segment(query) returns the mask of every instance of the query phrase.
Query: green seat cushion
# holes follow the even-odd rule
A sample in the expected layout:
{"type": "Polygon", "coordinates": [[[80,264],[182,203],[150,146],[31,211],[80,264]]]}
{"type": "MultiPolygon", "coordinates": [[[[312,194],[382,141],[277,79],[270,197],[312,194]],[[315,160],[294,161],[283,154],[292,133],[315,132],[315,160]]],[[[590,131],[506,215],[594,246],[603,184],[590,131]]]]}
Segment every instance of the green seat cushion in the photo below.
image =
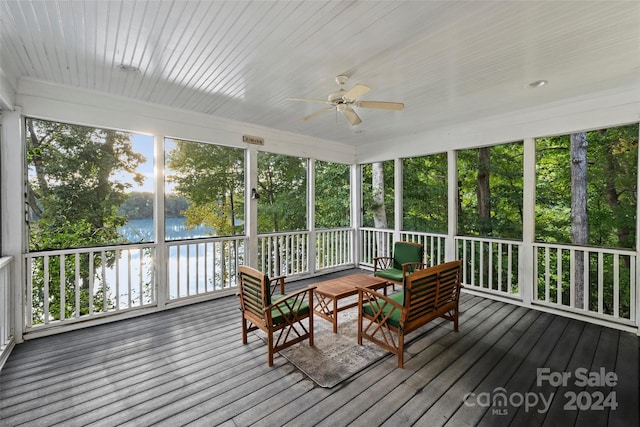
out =
{"type": "Polygon", "coordinates": [[[402,264],[410,262],[422,262],[422,252],[423,248],[419,245],[400,242],[396,242],[394,245],[393,264],[393,268],[402,270],[402,264]]]}
{"type": "Polygon", "coordinates": [[[392,268],[388,269],[378,270],[375,272],[375,276],[398,282],[403,282],[402,272],[402,268],[399,269],[395,268],[392,268]]]}
{"type": "MultiPolygon", "coordinates": [[[[398,328],[400,327],[401,314],[401,310],[395,309],[390,315],[387,321],[389,325],[398,328]]],[[[395,293],[388,296],[388,298],[401,305],[403,305],[404,301],[404,292],[400,291],[395,293]]],[[[363,311],[366,315],[373,316],[374,314],[374,310],[371,306],[371,302],[363,305],[363,311]]],[[[386,316],[394,307],[393,305],[389,304],[385,304],[382,310],[382,317],[386,316]]],[[[380,305],[384,304],[384,300],[380,299],[378,301],[380,305]]],[[[378,307],[376,307],[377,312],[378,307]]]]}
{"type": "MultiPolygon", "coordinates": [[[[289,307],[294,304],[296,298],[291,298],[289,301],[289,306],[284,304],[281,305],[277,308],[272,308],[272,319],[274,326],[285,322],[285,319],[290,316],[290,311],[289,307]]],[[[309,305],[307,301],[298,301],[296,305],[293,307],[298,317],[299,317],[309,314],[309,305]]],[[[287,297],[287,295],[280,295],[272,297],[274,303],[283,299],[287,297]]]]}

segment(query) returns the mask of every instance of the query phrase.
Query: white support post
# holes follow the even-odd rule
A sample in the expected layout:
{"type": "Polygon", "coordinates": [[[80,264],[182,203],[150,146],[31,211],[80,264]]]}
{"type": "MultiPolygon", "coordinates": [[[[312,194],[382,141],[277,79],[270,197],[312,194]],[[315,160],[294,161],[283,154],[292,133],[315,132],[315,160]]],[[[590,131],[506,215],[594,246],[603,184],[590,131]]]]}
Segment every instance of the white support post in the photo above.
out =
{"type": "MultiPolygon", "coordinates": [[[[635,286],[635,310],[631,311],[631,316],[635,316],[636,333],[640,337],[640,279],[639,275],[640,271],[640,204],[637,203],[636,208],[636,240],[635,245],[636,249],[635,286]]],[[[637,175],[637,188],[640,188],[640,172],[637,175]]],[[[640,155],[638,155],[638,164],[637,171],[640,171],[640,155]]],[[[640,138],[640,128],[638,137],[640,138]]],[[[632,300],[630,305],[634,305],[632,300]]]]}
{"type": "Polygon", "coordinates": [[[307,228],[309,231],[309,238],[307,254],[308,270],[311,275],[315,274],[316,270],[316,242],[315,219],[315,159],[308,159],[307,184],[307,228]]]}
{"type": "Polygon", "coordinates": [[[164,183],[165,159],[164,147],[165,137],[162,135],[154,135],[154,179],[155,209],[154,224],[156,247],[155,261],[156,267],[155,287],[157,291],[156,299],[158,308],[164,309],[170,296],[169,278],[167,273],[168,253],[166,243],[165,212],[165,187],[164,183]]]}
{"type": "Polygon", "coordinates": [[[394,161],[394,236],[393,241],[399,241],[401,236],[400,235],[403,228],[403,172],[402,159],[396,158],[394,161]]]}
{"type": "Polygon", "coordinates": [[[27,250],[28,240],[26,225],[27,213],[24,197],[26,181],[24,124],[21,107],[16,107],[14,111],[2,111],[2,133],[1,137],[2,163],[0,170],[2,174],[0,178],[1,185],[2,222],[2,256],[13,256],[14,260],[9,279],[11,287],[10,304],[12,311],[13,335],[16,343],[23,343],[23,333],[25,322],[25,280],[22,253],[27,250]]]}
{"type": "Polygon", "coordinates": [[[523,242],[518,261],[519,269],[518,274],[519,280],[518,287],[522,300],[524,306],[530,306],[533,300],[534,288],[536,281],[534,274],[535,270],[534,265],[534,250],[533,245],[535,238],[535,217],[536,191],[536,179],[535,170],[536,162],[535,139],[531,138],[527,138],[523,141],[524,147],[523,170],[523,187],[524,191],[523,198],[523,242]]]}
{"type": "Polygon", "coordinates": [[[455,238],[457,231],[457,218],[458,182],[457,159],[457,153],[454,149],[447,152],[448,168],[448,230],[445,242],[445,261],[449,261],[457,259],[457,254],[455,238]]]}
{"type": "Polygon", "coordinates": [[[259,195],[258,182],[258,168],[257,151],[254,146],[250,146],[246,151],[245,166],[246,164],[245,177],[245,234],[248,239],[246,251],[246,264],[258,269],[258,241],[257,218],[257,213],[258,199],[252,199],[252,189],[256,189],[259,195]]]}
{"type": "Polygon", "coordinates": [[[360,228],[362,224],[362,202],[361,198],[362,190],[362,185],[361,166],[357,164],[352,164],[350,169],[351,175],[351,213],[351,226],[353,230],[351,254],[355,267],[358,268],[361,258],[360,250],[361,246],[360,237],[360,228]]]}

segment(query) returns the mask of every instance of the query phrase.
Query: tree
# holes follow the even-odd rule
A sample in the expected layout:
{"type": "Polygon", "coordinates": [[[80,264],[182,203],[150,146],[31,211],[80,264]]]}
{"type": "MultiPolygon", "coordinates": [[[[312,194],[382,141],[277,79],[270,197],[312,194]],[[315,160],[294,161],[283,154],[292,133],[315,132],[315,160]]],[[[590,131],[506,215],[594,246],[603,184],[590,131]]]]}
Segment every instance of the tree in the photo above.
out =
{"type": "MultiPolygon", "coordinates": [[[[127,217],[117,213],[118,209],[128,197],[126,191],[132,184],[114,179],[115,174],[123,172],[132,176],[134,182],[142,183],[144,177],[136,172],[137,166],[145,160],[142,155],[133,151],[129,134],[121,132],[39,120],[27,118],[26,122],[27,136],[27,156],[29,175],[26,198],[29,206],[29,251],[101,246],[124,242],[117,230],[127,221],[127,217]]],[[[59,258],[53,257],[49,264],[49,314],[56,319],[61,311],[70,316],[75,310],[75,269],[69,263],[65,264],[64,297],[60,291],[61,264],[59,258]]],[[[98,275],[104,258],[95,255],[90,261],[88,254],[79,254],[79,271],[81,315],[89,311],[89,301],[93,301],[93,308],[100,312],[108,296],[103,285],[94,295],[89,295],[90,275],[98,275]]],[[[33,268],[33,308],[36,324],[44,314],[44,267],[41,260],[35,260],[33,268]]],[[[104,259],[107,267],[112,266],[116,260],[114,254],[110,252],[104,259]]]]}
{"type": "Polygon", "coordinates": [[[402,230],[441,233],[447,233],[448,229],[448,172],[447,153],[440,153],[427,156],[402,159],[403,165],[403,221],[402,230]]]}
{"type": "Polygon", "coordinates": [[[383,163],[379,162],[372,163],[372,189],[373,209],[374,227],[380,229],[385,229],[388,227],[385,207],[384,174],[383,163]]]}
{"type": "Polygon", "coordinates": [[[490,179],[490,172],[491,168],[490,159],[490,151],[489,147],[483,147],[478,149],[477,187],[477,202],[479,222],[479,231],[481,235],[491,235],[492,230],[491,217],[491,202],[490,179]]]}
{"type": "Polygon", "coordinates": [[[306,217],[307,203],[307,160],[303,158],[260,152],[258,156],[258,182],[260,197],[258,201],[258,232],[265,233],[307,229],[306,217]]]}
{"type": "Polygon", "coordinates": [[[315,161],[315,224],[316,228],[348,227],[350,224],[350,198],[351,194],[350,181],[350,169],[349,165],[329,162],[315,161]]]}
{"type": "MultiPolygon", "coordinates": [[[[588,143],[586,134],[583,132],[570,135],[571,159],[571,236],[572,244],[579,245],[587,245],[589,233],[588,228],[587,201],[587,151],[588,143]]],[[[584,294],[584,252],[576,251],[575,276],[575,304],[577,308],[583,308],[584,294]]]]}
{"type": "Polygon", "coordinates": [[[111,244],[121,241],[117,229],[126,222],[127,218],[116,214],[117,210],[128,197],[125,191],[133,185],[112,178],[116,172],[121,171],[131,174],[135,182],[142,183],[144,177],[136,171],[137,166],[146,159],[132,150],[129,134],[122,132],[31,119],[27,119],[27,153],[30,171],[27,199],[29,203],[31,218],[30,247],[31,251],[111,244]]]}
{"type": "Polygon", "coordinates": [[[469,235],[491,236],[499,238],[522,239],[523,209],[523,146],[522,141],[482,148],[463,150],[458,153],[458,234],[469,235]]]}
{"type": "Polygon", "coordinates": [[[170,171],[167,177],[168,182],[175,184],[175,192],[187,199],[188,205],[182,213],[186,218],[185,225],[192,227],[204,225],[215,230],[216,235],[236,235],[244,232],[244,225],[241,221],[244,217],[244,150],[209,144],[179,140],[175,140],[175,146],[168,154],[166,163],[170,171]]]}

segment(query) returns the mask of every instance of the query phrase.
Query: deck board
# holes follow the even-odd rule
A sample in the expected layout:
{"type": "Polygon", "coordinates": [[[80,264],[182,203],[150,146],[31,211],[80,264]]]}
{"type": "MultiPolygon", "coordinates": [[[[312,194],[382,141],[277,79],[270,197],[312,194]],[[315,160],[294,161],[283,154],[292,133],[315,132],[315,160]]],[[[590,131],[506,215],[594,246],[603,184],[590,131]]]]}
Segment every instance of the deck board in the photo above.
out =
{"type": "MultiPolygon", "coordinates": [[[[389,355],[330,390],[319,387],[278,354],[271,368],[266,365],[267,352],[262,340],[252,333],[246,346],[241,344],[240,319],[236,297],[227,297],[26,342],[17,346],[0,373],[0,425],[145,426],[149,425],[236,426],[362,425],[371,426],[438,425],[457,426],[548,425],[639,426],[639,402],[640,340],[636,335],[466,294],[461,297],[460,331],[454,333],[451,322],[437,319],[407,337],[404,369],[398,369],[396,357],[389,355]],[[557,395],[548,413],[508,406],[505,413],[496,413],[493,407],[464,405],[465,394],[490,392],[502,387],[508,394],[533,392],[557,395]],[[568,387],[536,386],[537,368],[546,367],[561,373],[583,367],[596,372],[601,366],[618,374],[619,382],[612,388],[579,387],[571,382],[568,387]],[[617,410],[564,412],[564,391],[616,391],[619,405],[617,410]]],[[[292,282],[292,289],[300,289],[311,281],[292,282]]]]}

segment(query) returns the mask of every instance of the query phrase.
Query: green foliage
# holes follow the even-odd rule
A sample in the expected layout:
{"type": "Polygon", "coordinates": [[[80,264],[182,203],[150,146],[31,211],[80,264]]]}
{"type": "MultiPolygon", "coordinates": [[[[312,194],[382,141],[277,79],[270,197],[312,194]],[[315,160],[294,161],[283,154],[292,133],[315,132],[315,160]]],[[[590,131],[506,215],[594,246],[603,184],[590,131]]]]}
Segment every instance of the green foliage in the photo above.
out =
{"type": "Polygon", "coordinates": [[[307,229],[307,159],[263,152],[258,152],[258,183],[260,198],[258,202],[258,233],[303,230],[307,229]]]}
{"type": "Polygon", "coordinates": [[[478,212],[478,172],[479,168],[478,149],[462,150],[458,152],[458,234],[513,239],[522,239],[523,205],[523,142],[514,142],[490,147],[490,162],[487,168],[490,181],[490,198],[491,214],[488,220],[481,218],[478,212]]]}
{"type": "MultiPolygon", "coordinates": [[[[168,152],[166,163],[168,167],[167,182],[175,184],[176,193],[186,199],[188,204],[184,209],[185,225],[195,227],[201,224],[215,229],[217,235],[235,235],[244,233],[244,150],[196,142],[176,140],[175,148],[168,152]]],[[[177,204],[166,205],[175,211],[177,204]]],[[[164,215],[169,216],[166,210],[164,215]]]]}
{"type": "Polygon", "coordinates": [[[448,233],[448,194],[447,153],[441,153],[428,156],[403,159],[403,230],[440,233],[448,233]]]}
{"type": "MultiPolygon", "coordinates": [[[[117,231],[128,219],[118,212],[118,208],[129,198],[125,191],[133,185],[114,178],[119,174],[129,174],[134,182],[142,183],[144,177],[136,171],[139,164],[146,160],[142,155],[133,151],[129,133],[26,118],[26,152],[29,174],[27,190],[27,200],[29,207],[29,251],[34,251],[99,246],[123,243],[117,231]]],[[[113,305],[107,292],[101,287],[90,288],[90,283],[98,283],[101,266],[110,267],[116,262],[115,253],[95,257],[90,265],[88,254],[75,255],[79,263],[66,263],[62,272],[60,256],[49,257],[48,276],[45,272],[44,258],[35,258],[31,266],[33,313],[32,321],[37,324],[47,316],[51,319],[85,314],[91,310],[100,311],[113,305]],[[45,289],[48,289],[49,312],[45,314],[45,289]]]]}
{"type": "MultiPolygon", "coordinates": [[[[635,249],[637,187],[638,124],[591,131],[586,133],[588,143],[587,154],[588,165],[587,174],[587,206],[589,226],[589,245],[597,246],[635,249]]],[[[537,165],[536,199],[536,241],[571,243],[571,178],[570,135],[556,136],[536,139],[537,165]]]]}
{"type": "Polygon", "coordinates": [[[315,224],[316,228],[323,228],[346,227],[350,226],[350,165],[318,161],[315,164],[315,224]]]}
{"type": "Polygon", "coordinates": [[[27,119],[27,156],[29,167],[29,181],[27,198],[29,203],[32,230],[29,242],[31,251],[104,245],[121,242],[117,229],[127,221],[126,217],[117,214],[117,209],[128,197],[124,191],[132,185],[112,178],[116,172],[130,173],[136,182],[142,182],[143,176],[136,172],[137,165],[145,160],[143,156],[133,151],[128,133],[31,119],[27,119]]]}

